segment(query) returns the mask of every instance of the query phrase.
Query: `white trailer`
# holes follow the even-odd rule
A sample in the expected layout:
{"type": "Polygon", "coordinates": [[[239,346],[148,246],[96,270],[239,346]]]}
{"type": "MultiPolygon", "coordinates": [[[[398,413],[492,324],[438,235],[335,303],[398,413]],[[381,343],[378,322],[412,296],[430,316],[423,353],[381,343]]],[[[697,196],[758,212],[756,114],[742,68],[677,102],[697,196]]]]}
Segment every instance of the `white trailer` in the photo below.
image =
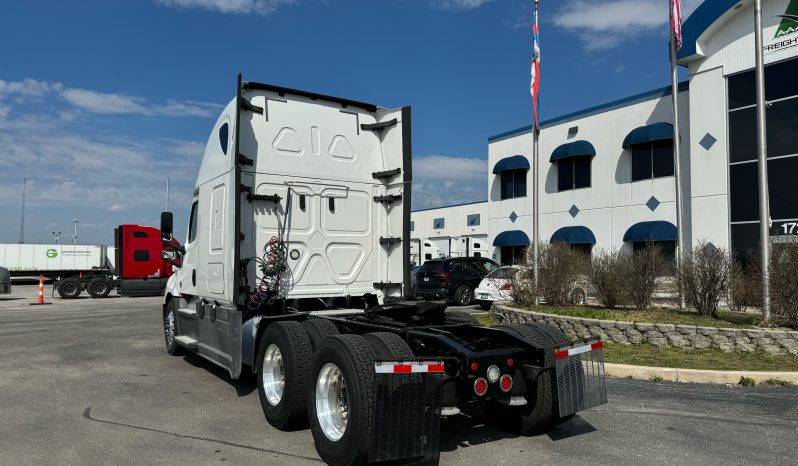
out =
{"type": "Polygon", "coordinates": [[[107,257],[107,247],[100,245],[73,245],[51,244],[0,244],[0,265],[6,268],[14,275],[32,275],[45,274],[49,276],[58,276],[75,272],[101,270],[110,270],[107,257]]]}
{"type": "MultiPolygon", "coordinates": [[[[396,304],[409,289],[411,149],[409,108],[388,109],[365,103],[241,80],[239,75],[236,98],[225,107],[208,140],[195,187],[185,245],[163,253],[171,261],[182,255],[182,267],[169,279],[163,309],[163,329],[167,352],[174,355],[189,350],[228,370],[233,379],[248,371],[256,374],[261,407],[268,422],[280,430],[310,425],[317,452],[329,464],[346,465],[389,461],[437,464],[439,419],[442,414],[455,415],[463,405],[477,400],[495,425],[520,434],[568,420],[575,412],[606,402],[600,341],[571,344],[559,330],[543,325],[509,325],[494,329],[482,328],[471,314],[445,311],[444,304],[396,304]]],[[[166,244],[173,245],[171,212],[162,214],[161,235],[166,244]]]]}

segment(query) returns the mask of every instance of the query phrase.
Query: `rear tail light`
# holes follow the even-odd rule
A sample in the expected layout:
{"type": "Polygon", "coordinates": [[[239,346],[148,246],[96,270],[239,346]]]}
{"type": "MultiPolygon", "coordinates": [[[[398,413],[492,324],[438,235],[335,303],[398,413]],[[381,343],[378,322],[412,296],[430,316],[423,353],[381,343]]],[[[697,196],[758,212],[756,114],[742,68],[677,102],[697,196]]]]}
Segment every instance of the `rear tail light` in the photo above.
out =
{"type": "Polygon", "coordinates": [[[501,389],[505,392],[509,392],[512,388],[513,384],[513,380],[511,376],[507,374],[504,375],[500,377],[500,385],[501,389]]]}
{"type": "Polygon", "coordinates": [[[488,383],[486,379],[482,378],[478,378],[474,383],[474,389],[475,393],[479,396],[484,396],[488,389],[488,383]]]}
{"type": "Polygon", "coordinates": [[[440,272],[442,273],[437,273],[433,274],[433,277],[436,278],[440,278],[444,279],[449,278],[449,274],[444,272],[440,272]]]}
{"type": "Polygon", "coordinates": [[[512,290],[512,284],[510,283],[506,283],[499,288],[500,291],[507,291],[512,290]]]}

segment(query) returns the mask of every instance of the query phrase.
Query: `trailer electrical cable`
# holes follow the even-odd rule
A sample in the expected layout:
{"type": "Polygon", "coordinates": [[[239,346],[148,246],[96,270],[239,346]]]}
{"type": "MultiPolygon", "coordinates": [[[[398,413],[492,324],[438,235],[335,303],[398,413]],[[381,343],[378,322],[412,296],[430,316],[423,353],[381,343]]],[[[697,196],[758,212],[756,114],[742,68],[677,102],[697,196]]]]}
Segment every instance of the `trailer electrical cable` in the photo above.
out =
{"type": "Polygon", "coordinates": [[[253,257],[248,259],[257,262],[261,275],[257,277],[258,282],[255,289],[250,295],[247,304],[247,308],[252,311],[259,310],[261,306],[271,304],[278,293],[283,272],[287,269],[287,246],[283,240],[288,226],[291,202],[291,190],[289,186],[286,202],[285,220],[280,228],[278,216],[278,236],[273,236],[264,246],[264,252],[262,257],[253,257]]]}

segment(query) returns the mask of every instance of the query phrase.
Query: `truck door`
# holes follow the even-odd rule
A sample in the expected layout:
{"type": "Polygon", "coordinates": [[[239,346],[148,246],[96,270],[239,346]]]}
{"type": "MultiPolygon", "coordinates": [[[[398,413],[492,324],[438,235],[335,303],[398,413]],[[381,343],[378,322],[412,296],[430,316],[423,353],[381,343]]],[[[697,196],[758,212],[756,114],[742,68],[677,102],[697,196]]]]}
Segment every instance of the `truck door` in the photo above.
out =
{"type": "Polygon", "coordinates": [[[227,288],[225,276],[231,272],[225,267],[230,231],[228,227],[228,209],[231,191],[229,187],[235,181],[231,172],[203,186],[199,196],[198,244],[203,246],[198,248],[196,256],[197,282],[197,294],[203,297],[197,305],[200,342],[198,350],[202,355],[231,370],[231,374],[237,375],[233,358],[234,353],[240,354],[240,341],[238,337],[242,317],[240,311],[225,298],[229,295],[227,288]]]}
{"type": "Polygon", "coordinates": [[[181,268],[177,269],[176,274],[181,292],[181,297],[179,301],[178,326],[180,333],[195,339],[198,339],[198,324],[196,275],[197,255],[199,242],[197,237],[199,209],[199,197],[197,191],[194,198],[191,209],[188,228],[188,233],[185,245],[185,252],[181,268]]]}

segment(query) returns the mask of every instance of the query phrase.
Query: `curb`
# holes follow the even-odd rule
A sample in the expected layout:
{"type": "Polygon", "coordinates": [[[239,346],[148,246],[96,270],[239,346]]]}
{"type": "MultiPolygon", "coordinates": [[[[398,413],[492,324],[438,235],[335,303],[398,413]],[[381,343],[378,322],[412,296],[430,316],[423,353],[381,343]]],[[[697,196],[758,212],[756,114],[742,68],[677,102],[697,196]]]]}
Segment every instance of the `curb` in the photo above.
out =
{"type": "Polygon", "coordinates": [[[655,377],[660,377],[666,381],[701,383],[732,384],[737,384],[741,377],[749,377],[760,383],[772,378],[776,378],[789,381],[798,385],[798,372],[758,371],[729,371],[671,368],[641,366],[611,363],[605,363],[605,372],[607,376],[623,378],[628,377],[635,379],[650,380],[655,377]]]}

